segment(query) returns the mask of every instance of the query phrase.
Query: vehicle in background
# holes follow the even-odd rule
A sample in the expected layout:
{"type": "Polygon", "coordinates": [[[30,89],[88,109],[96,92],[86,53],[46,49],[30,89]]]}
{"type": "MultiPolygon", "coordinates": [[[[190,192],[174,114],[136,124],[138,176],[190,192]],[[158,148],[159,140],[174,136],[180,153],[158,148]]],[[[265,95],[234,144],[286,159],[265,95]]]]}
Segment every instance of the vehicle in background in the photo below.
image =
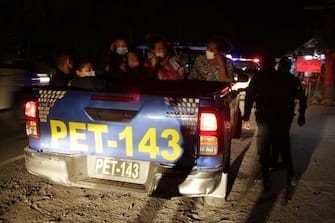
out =
{"type": "Polygon", "coordinates": [[[0,65],[0,111],[4,111],[12,108],[15,100],[15,95],[20,89],[27,71],[25,68],[21,67],[4,65],[0,65]]]}
{"type": "MultiPolygon", "coordinates": [[[[234,81],[232,87],[233,90],[239,92],[238,94],[239,98],[239,103],[240,111],[244,110],[246,91],[247,87],[248,87],[251,80],[254,75],[262,70],[262,67],[260,59],[256,57],[255,58],[237,57],[233,57],[230,55],[226,55],[232,62],[234,69],[234,81]]],[[[240,126],[235,130],[235,138],[238,138],[241,134],[240,130],[241,130],[240,126]]],[[[236,121],[236,125],[241,125],[242,125],[241,116],[241,111],[238,117],[238,121],[236,121]]]]}
{"type": "Polygon", "coordinates": [[[226,55],[232,62],[234,69],[234,75],[235,83],[233,87],[235,91],[236,90],[245,91],[245,90],[248,86],[251,80],[254,75],[262,70],[261,60],[257,57],[252,58],[240,57],[233,57],[230,55],[226,55]]]}
{"type": "Polygon", "coordinates": [[[44,86],[49,84],[51,74],[55,71],[45,63],[40,61],[34,61],[18,60],[12,59],[10,60],[4,60],[0,61],[0,113],[4,113],[8,114],[13,115],[14,120],[20,123],[24,123],[24,113],[23,109],[26,96],[30,94],[31,89],[36,86],[44,86]]]}

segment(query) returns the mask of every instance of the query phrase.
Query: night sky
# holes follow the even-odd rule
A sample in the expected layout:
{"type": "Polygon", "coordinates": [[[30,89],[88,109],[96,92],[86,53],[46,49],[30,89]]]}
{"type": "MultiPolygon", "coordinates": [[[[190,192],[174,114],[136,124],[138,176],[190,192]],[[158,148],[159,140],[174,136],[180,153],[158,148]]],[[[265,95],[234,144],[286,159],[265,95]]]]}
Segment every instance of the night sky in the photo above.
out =
{"type": "Polygon", "coordinates": [[[273,54],[280,55],[294,49],[312,37],[315,31],[312,24],[312,17],[304,11],[304,2],[299,3],[280,1],[268,1],[269,3],[257,3],[257,1],[218,1],[146,0],[108,0],[83,0],[79,1],[61,0],[54,1],[42,0],[2,0],[0,4],[0,21],[2,29],[1,46],[8,46],[7,41],[18,41],[29,46],[31,53],[39,53],[61,47],[71,47],[86,53],[96,53],[100,50],[107,48],[111,39],[119,34],[126,35],[133,44],[144,43],[147,33],[159,33],[163,35],[169,40],[186,44],[205,43],[208,37],[214,34],[224,36],[233,46],[232,52],[236,54],[246,54],[250,55],[273,54]]]}

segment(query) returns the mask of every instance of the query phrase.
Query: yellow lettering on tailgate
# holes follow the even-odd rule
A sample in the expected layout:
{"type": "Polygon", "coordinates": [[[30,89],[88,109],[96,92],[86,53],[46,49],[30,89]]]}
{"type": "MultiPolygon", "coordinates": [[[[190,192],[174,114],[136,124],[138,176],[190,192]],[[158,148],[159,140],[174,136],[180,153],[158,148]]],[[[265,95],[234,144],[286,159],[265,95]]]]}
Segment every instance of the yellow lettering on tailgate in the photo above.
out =
{"type": "Polygon", "coordinates": [[[179,133],[176,130],[172,129],[166,129],[161,133],[161,137],[164,138],[169,138],[170,135],[171,137],[168,142],[168,146],[172,148],[172,152],[170,155],[169,152],[167,150],[163,150],[161,153],[164,159],[171,161],[177,160],[181,154],[181,149],[179,143],[178,143],[180,139],[179,133]]]}
{"type": "Polygon", "coordinates": [[[57,147],[58,145],[58,139],[63,138],[65,138],[67,135],[67,128],[64,122],[57,120],[50,120],[51,139],[51,143],[53,147],[57,147]]]}
{"type": "Polygon", "coordinates": [[[75,150],[84,151],[88,151],[88,145],[80,144],[76,141],[79,140],[86,140],[86,134],[84,133],[77,132],[77,130],[86,130],[86,125],[85,123],[75,122],[69,122],[69,126],[70,142],[71,149],[75,150]]]}
{"type": "Polygon", "coordinates": [[[95,144],[95,149],[97,153],[103,153],[102,132],[103,133],[107,133],[108,131],[108,127],[107,125],[97,124],[89,124],[87,125],[88,131],[94,132],[95,144]]]}
{"type": "Polygon", "coordinates": [[[159,147],[157,146],[156,137],[156,129],[154,128],[149,128],[146,133],[141,140],[138,146],[138,150],[141,152],[146,152],[150,154],[150,158],[152,159],[156,159],[157,155],[157,154],[159,151],[159,147]]]}
{"type": "Polygon", "coordinates": [[[131,157],[132,155],[133,157],[133,140],[132,127],[130,126],[126,126],[123,131],[119,133],[119,140],[125,140],[126,151],[126,155],[131,157]]]}

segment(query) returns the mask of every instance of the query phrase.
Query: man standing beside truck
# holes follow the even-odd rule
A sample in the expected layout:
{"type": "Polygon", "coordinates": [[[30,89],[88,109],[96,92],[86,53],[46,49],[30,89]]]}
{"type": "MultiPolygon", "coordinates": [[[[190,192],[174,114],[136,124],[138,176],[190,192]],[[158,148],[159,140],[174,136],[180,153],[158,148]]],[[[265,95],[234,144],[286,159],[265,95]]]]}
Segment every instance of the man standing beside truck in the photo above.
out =
{"type": "Polygon", "coordinates": [[[260,165],[262,173],[264,190],[267,191],[271,189],[270,171],[271,163],[271,151],[278,151],[281,155],[287,171],[286,178],[286,184],[289,188],[296,185],[291,152],[289,130],[294,116],[296,99],[299,99],[299,113],[298,122],[299,126],[305,125],[305,110],[307,107],[305,94],[302,89],[300,81],[293,75],[289,72],[291,65],[290,59],[284,58],[279,61],[278,71],[274,67],[274,61],[270,60],[265,69],[261,72],[256,74],[251,81],[246,93],[245,106],[244,114],[242,120],[248,121],[254,101],[256,104],[256,113],[255,111],[257,126],[257,147],[260,158],[260,165]]]}

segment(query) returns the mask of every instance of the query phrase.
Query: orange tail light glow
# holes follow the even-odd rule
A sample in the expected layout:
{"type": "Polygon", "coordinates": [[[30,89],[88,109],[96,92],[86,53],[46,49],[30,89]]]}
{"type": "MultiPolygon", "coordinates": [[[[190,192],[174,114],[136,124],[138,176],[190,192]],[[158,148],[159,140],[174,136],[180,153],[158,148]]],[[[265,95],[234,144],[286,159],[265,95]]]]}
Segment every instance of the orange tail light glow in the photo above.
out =
{"type": "Polygon", "coordinates": [[[27,136],[28,136],[35,139],[39,139],[40,137],[39,125],[38,120],[38,102],[36,101],[29,101],[25,103],[25,112],[26,128],[26,132],[27,136]]]}
{"type": "Polygon", "coordinates": [[[218,132],[220,120],[218,113],[213,109],[207,108],[200,108],[199,117],[199,155],[204,156],[212,156],[216,155],[220,153],[219,149],[218,140],[218,132]]]}

